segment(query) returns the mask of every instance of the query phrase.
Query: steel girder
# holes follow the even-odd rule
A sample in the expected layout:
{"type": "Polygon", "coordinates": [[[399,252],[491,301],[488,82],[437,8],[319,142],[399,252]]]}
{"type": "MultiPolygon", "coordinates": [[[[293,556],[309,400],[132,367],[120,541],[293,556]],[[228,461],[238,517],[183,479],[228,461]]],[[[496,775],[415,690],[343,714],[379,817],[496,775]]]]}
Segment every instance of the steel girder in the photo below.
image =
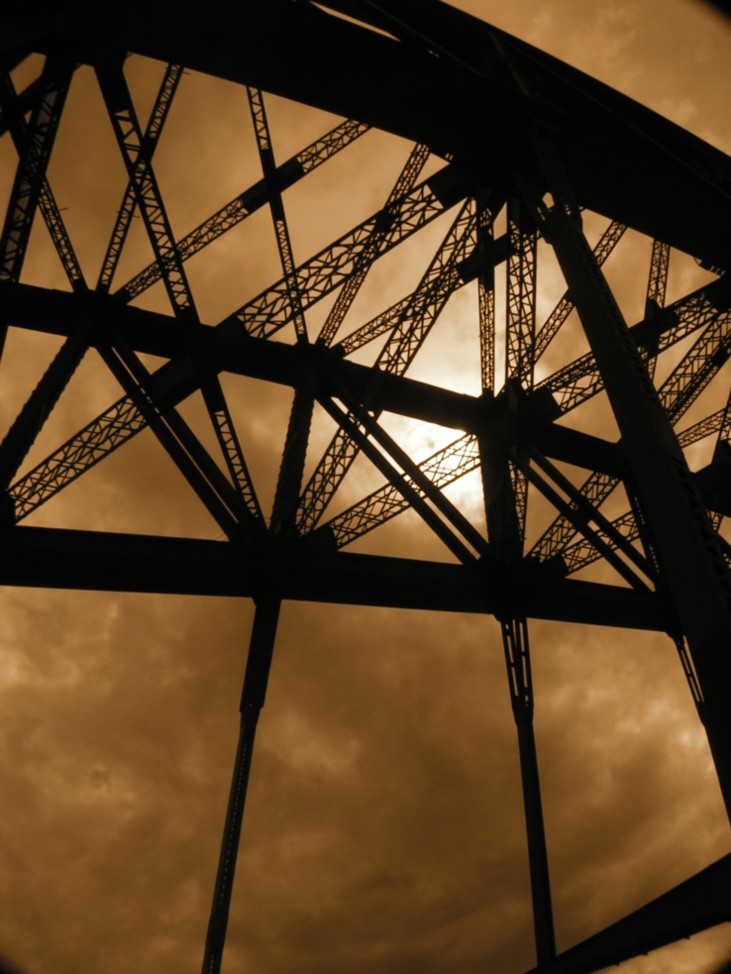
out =
{"type": "Polygon", "coordinates": [[[436,0],[393,0],[381,5],[344,0],[324,4],[394,32],[397,40],[333,17],[308,2],[284,0],[249,0],[235,6],[216,0],[202,10],[194,3],[179,4],[173,19],[164,5],[114,4],[101,13],[90,3],[39,4],[30,28],[17,10],[6,13],[5,44],[9,51],[60,48],[86,64],[109,57],[110,51],[133,51],[280,94],[390,131],[428,146],[435,152],[476,164],[496,182],[518,162],[540,173],[525,127],[528,120],[548,121],[560,134],[564,160],[578,203],[718,266],[727,267],[731,256],[726,230],[730,208],[731,175],[727,157],[675,125],[593,79],[526,44],[436,0]],[[515,87],[505,75],[505,55],[530,78],[541,99],[515,87]],[[492,127],[508,135],[496,146],[484,142],[479,126],[473,124],[489,103],[492,127]]]}

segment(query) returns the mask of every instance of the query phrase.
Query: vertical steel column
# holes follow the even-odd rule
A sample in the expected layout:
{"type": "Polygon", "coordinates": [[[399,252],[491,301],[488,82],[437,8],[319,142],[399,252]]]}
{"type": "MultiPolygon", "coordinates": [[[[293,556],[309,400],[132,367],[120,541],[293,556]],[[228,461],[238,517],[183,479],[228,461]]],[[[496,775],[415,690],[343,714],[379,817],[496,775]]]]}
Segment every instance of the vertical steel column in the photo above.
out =
{"type": "Polygon", "coordinates": [[[673,431],[619,309],[585,239],[577,217],[570,215],[565,208],[557,206],[541,214],[546,234],[555,251],[597,363],[618,427],[638,498],[642,506],[662,574],[672,596],[694,665],[705,704],[707,733],[727,811],[731,819],[731,578],[714,532],[673,431]]]}
{"type": "Polygon", "coordinates": [[[281,603],[277,598],[268,597],[257,600],[240,708],[241,716],[239,738],[211,911],[205,945],[202,974],[219,974],[223,955],[234,877],[258,717],[264,704],[281,603]]]}
{"type": "MultiPolygon", "coordinates": [[[[516,605],[500,622],[507,669],[511,704],[517,730],[530,874],[536,956],[539,965],[552,959],[556,953],[548,860],[533,720],[534,706],[527,623],[516,605]]],[[[507,459],[508,433],[505,442],[499,442],[501,436],[479,436],[482,474],[490,544],[504,561],[506,576],[520,562],[522,555],[522,541],[520,519],[507,459]]],[[[512,393],[509,387],[505,393],[508,398],[512,393]]]]}
{"type": "Polygon", "coordinates": [[[274,499],[270,526],[273,536],[293,538],[297,536],[295,519],[300,498],[300,494],[315,400],[314,392],[315,386],[314,376],[311,371],[307,371],[295,389],[274,499]]]}
{"type": "Polygon", "coordinates": [[[506,269],[506,324],[505,381],[515,379],[523,386],[532,388],[535,362],[536,290],[537,232],[524,204],[510,196],[507,203],[508,237],[510,246],[506,269]]]}
{"type": "Polygon", "coordinates": [[[528,847],[537,962],[541,964],[553,959],[556,954],[548,861],[533,720],[534,709],[527,622],[526,618],[501,620],[501,628],[507,666],[512,709],[517,728],[528,847]]]}

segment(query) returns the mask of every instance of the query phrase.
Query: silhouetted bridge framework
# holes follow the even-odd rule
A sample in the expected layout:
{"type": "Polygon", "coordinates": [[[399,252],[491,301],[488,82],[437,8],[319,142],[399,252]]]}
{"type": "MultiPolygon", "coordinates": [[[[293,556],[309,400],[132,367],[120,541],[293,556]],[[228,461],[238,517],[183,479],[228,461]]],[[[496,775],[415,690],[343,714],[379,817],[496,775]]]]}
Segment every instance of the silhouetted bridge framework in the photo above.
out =
{"type": "Polygon", "coordinates": [[[70,1],[4,11],[0,130],[16,147],[19,160],[0,242],[0,324],[63,337],[60,350],[0,444],[0,476],[6,497],[0,583],[16,585],[253,597],[256,609],[241,706],[241,735],[206,946],[204,972],[220,970],[254,735],[266,688],[281,601],[289,599],[486,613],[499,619],[520,750],[539,971],[589,972],[731,918],[731,860],[725,858],[621,922],[556,957],[535,743],[528,624],[529,617],[662,631],[674,638],[712,753],[727,810],[731,809],[731,586],[729,545],[718,531],[731,510],[731,413],[725,389],[716,409],[689,426],[682,419],[731,356],[731,291],[724,276],[731,262],[731,162],[725,155],[589,77],[437,0],[255,0],[168,5],[131,2],[106,6],[70,1]],[[184,67],[244,85],[249,100],[262,173],[260,180],[184,237],[173,235],[155,173],[154,155],[184,67]],[[226,538],[226,542],[30,527],[23,520],[148,426],[179,468],[226,538]],[[96,283],[85,278],[46,173],[69,86],[79,65],[92,65],[129,179],[96,283]],[[375,126],[415,144],[383,208],[304,263],[294,259],[283,193],[375,126]],[[281,278],[215,325],[201,323],[184,265],[190,257],[263,207],[271,211],[281,266],[281,278]],[[292,388],[293,400],[272,510],[264,513],[220,376],[227,371],[292,388]],[[411,378],[408,369],[451,294],[477,281],[482,395],[468,396],[411,378]],[[454,220],[416,289],[358,327],[342,327],[368,271],[382,257],[447,211],[454,220]],[[23,461],[86,351],[94,348],[122,387],[123,397],[30,471],[23,461]],[[600,269],[628,227],[653,240],[644,316],[628,324],[600,269]],[[449,551],[448,562],[357,554],[340,550],[405,510],[415,511],[449,551]],[[341,115],[344,121],[286,162],[274,158],[263,91],[341,115]],[[63,291],[28,285],[20,276],[33,221],[45,220],[69,284],[63,291]],[[386,412],[453,429],[453,442],[416,463],[380,421],[386,412]],[[138,120],[122,67],[130,51],[168,64],[146,128],[138,120]],[[333,517],[327,509],[358,454],[366,456],[383,476],[383,486],[333,517]],[[112,284],[133,214],[141,215],[156,260],[123,285],[112,284]],[[566,293],[546,320],[536,318],[538,243],[550,246],[566,281],[566,293]],[[575,309],[591,351],[538,378],[545,352],[575,309]],[[607,397],[621,437],[617,443],[558,421],[599,394],[607,397]],[[713,280],[665,306],[670,250],[693,256],[713,280]],[[487,537],[443,491],[450,483],[478,469],[484,486],[487,537]],[[200,392],[221,450],[215,459],[177,409],[192,392],[200,392]],[[303,477],[315,405],[336,422],[337,432],[308,479],[303,477]],[[532,548],[526,545],[526,503],[540,494],[553,516],[532,548]],[[18,92],[9,73],[32,51],[46,55],[41,74],[18,92]],[[716,443],[711,464],[691,474],[683,450],[711,436],[716,443]],[[170,312],[149,312],[131,302],[162,279],[170,312]],[[655,363],[668,348],[693,338],[662,384],[653,382],[655,363]],[[614,584],[576,580],[573,574],[600,559],[616,575],[614,584]],[[308,309],[333,292],[338,295],[318,333],[307,322],[308,309]],[[593,248],[582,231],[584,210],[610,221],[593,248]],[[622,484],[629,502],[625,514],[609,518],[601,505],[622,484]],[[495,283],[497,267],[506,272],[505,321],[496,322],[495,283]],[[384,343],[372,366],[352,357],[376,338],[384,343]],[[152,375],[139,357],[147,352],[166,360],[152,375]],[[561,464],[585,470],[584,484],[573,484],[561,464]],[[504,369],[496,359],[498,328],[505,334],[504,369]],[[424,180],[422,170],[437,157],[441,167],[424,180]]]}

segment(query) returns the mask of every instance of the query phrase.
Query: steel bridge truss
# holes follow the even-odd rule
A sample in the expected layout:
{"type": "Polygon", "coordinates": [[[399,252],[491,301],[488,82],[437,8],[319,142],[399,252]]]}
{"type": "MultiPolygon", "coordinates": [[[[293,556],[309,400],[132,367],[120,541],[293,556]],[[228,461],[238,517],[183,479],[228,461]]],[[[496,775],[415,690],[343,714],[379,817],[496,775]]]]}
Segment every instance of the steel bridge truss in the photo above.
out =
{"type": "MultiPolygon", "coordinates": [[[[654,117],[646,146],[637,132],[638,107],[566,68],[537,99],[532,86],[545,68],[538,53],[436,2],[342,3],[273,3],[293,64],[278,77],[252,44],[239,77],[223,55],[219,64],[196,58],[190,23],[165,44],[154,30],[140,41],[121,12],[115,37],[95,21],[79,32],[75,6],[30,34],[10,16],[0,78],[0,130],[18,155],[0,242],[0,326],[60,337],[62,343],[0,442],[5,554],[0,571],[3,584],[216,593],[254,598],[256,610],[241,705],[241,733],[205,950],[205,974],[220,971],[257,717],[264,702],[281,601],[293,599],[449,609],[494,615],[499,623],[520,750],[538,967],[543,973],[591,971],[731,918],[730,861],[722,861],[612,928],[557,957],[533,718],[529,618],[538,617],[662,631],[673,639],[713,755],[726,808],[731,814],[731,552],[723,520],[731,515],[731,289],[728,285],[731,162],[654,117]],[[189,54],[192,66],[241,85],[262,175],[194,228],[174,228],[156,162],[179,91],[196,81],[182,70],[189,54]],[[33,515],[41,507],[50,514],[59,495],[148,428],[212,518],[214,542],[33,527],[33,515]],[[74,84],[98,86],[126,180],[94,286],[50,186],[52,150],[74,84]],[[289,193],[365,145],[377,126],[410,141],[379,206],[314,253],[301,253],[288,211],[289,193]],[[185,265],[258,212],[269,209],[278,267],[268,287],[236,302],[219,322],[202,322],[185,265]],[[225,394],[226,376],[245,376],[292,389],[272,505],[260,498],[258,473],[247,459],[252,416],[235,414],[225,394]],[[41,459],[26,463],[41,432],[71,394],[77,368],[94,355],[121,386],[121,397],[41,459]],[[660,203],[617,178],[619,197],[608,190],[600,135],[586,135],[589,163],[577,170],[575,135],[559,119],[588,111],[578,90],[604,107],[624,164],[638,174],[662,172],[667,192],[660,203]],[[316,67],[297,64],[292,38],[298,33],[382,66],[382,79],[365,101],[355,92],[332,92],[316,67]],[[268,91],[301,98],[342,117],[288,159],[279,159],[267,111],[268,91]],[[474,380],[461,391],[412,377],[435,340],[447,352],[464,339],[453,309],[458,300],[461,317],[471,301],[474,380]],[[375,557],[347,551],[403,513],[414,511],[443,552],[442,560],[402,560],[388,547],[375,557]],[[602,269],[620,261],[627,230],[646,252],[644,303],[633,310],[610,288],[602,269]],[[485,150],[465,136],[462,99],[474,87],[476,99],[499,96],[505,143],[485,150]],[[452,92],[441,121],[386,97],[398,70],[423,73],[425,89],[452,92]],[[68,286],[60,291],[27,282],[31,228],[44,222],[68,286]],[[128,82],[127,51],[160,58],[160,86],[145,126],[140,122],[128,82]],[[419,269],[399,298],[379,307],[367,285],[382,267],[394,268],[403,252],[419,269]],[[120,281],[133,218],[140,217],[154,260],[120,281]],[[439,450],[411,452],[392,418],[445,433],[439,450]],[[448,487],[471,475],[483,492],[482,516],[466,513],[448,487]],[[694,290],[668,297],[673,264],[694,259],[710,270],[696,270],[694,290]],[[197,396],[214,437],[184,418],[181,406],[197,396]],[[610,410],[619,435],[606,436],[592,419],[597,402],[610,410]],[[167,310],[151,311],[144,300],[157,281],[166,290],[167,310]],[[357,472],[367,462],[382,483],[364,493],[357,472]],[[17,89],[15,67],[37,63],[35,79],[17,89]],[[334,430],[325,450],[314,451],[312,428],[334,430]],[[687,451],[705,446],[708,462],[691,472],[687,451]],[[381,34],[332,16],[332,10],[366,20],[381,34]],[[266,562],[268,583],[263,590],[254,567],[266,562]],[[481,57],[464,34],[478,31],[481,57]],[[668,215],[666,198],[684,201],[668,215]]],[[[267,5],[250,3],[252,21],[267,38],[267,5]]]]}

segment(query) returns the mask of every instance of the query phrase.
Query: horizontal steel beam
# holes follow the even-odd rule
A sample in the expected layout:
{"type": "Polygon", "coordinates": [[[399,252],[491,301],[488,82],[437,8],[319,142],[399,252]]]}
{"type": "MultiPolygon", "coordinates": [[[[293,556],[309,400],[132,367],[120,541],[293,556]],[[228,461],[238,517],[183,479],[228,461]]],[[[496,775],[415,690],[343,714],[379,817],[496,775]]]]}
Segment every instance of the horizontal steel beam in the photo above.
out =
{"type": "MultiPolygon", "coordinates": [[[[451,564],[307,549],[303,546],[281,546],[265,540],[252,544],[15,526],[3,532],[0,585],[91,590],[236,597],[258,597],[265,594],[288,600],[491,614],[504,610],[508,593],[502,569],[483,562],[473,568],[451,564]]],[[[529,567],[523,579],[511,580],[510,598],[519,599],[525,615],[542,619],[661,631],[673,627],[671,610],[662,597],[596,583],[545,578],[529,567]]]]}
{"type": "MultiPolygon", "coordinates": [[[[368,392],[371,407],[463,431],[486,430],[485,423],[497,412],[493,406],[486,406],[482,399],[389,373],[341,359],[337,352],[315,347],[301,347],[249,336],[237,320],[226,320],[216,327],[201,327],[199,350],[209,365],[219,372],[229,372],[296,388],[305,368],[324,369],[336,383],[344,385],[357,397],[368,392]]],[[[100,323],[90,330],[87,340],[92,348],[108,344],[107,325],[120,332],[136,352],[176,360],[157,371],[156,390],[159,399],[169,405],[177,404],[197,387],[198,373],[187,358],[185,336],[173,317],[124,305],[107,296],[80,295],[28,285],[0,283],[0,323],[67,337],[84,316],[100,323]]],[[[526,399],[525,412],[530,434],[547,457],[621,476],[625,469],[618,445],[550,422],[558,412],[546,396],[545,402],[539,397],[526,399]]],[[[641,322],[632,332],[644,327],[641,322]]]]}
{"type": "MultiPolygon", "coordinates": [[[[171,315],[157,313],[129,306],[107,295],[100,295],[93,292],[75,293],[20,283],[0,281],[0,324],[68,338],[81,320],[86,319],[113,326],[123,333],[126,341],[136,352],[167,358],[175,357],[185,351],[186,346],[182,329],[171,315]]],[[[93,347],[105,339],[103,330],[91,330],[88,343],[93,347]]]]}

